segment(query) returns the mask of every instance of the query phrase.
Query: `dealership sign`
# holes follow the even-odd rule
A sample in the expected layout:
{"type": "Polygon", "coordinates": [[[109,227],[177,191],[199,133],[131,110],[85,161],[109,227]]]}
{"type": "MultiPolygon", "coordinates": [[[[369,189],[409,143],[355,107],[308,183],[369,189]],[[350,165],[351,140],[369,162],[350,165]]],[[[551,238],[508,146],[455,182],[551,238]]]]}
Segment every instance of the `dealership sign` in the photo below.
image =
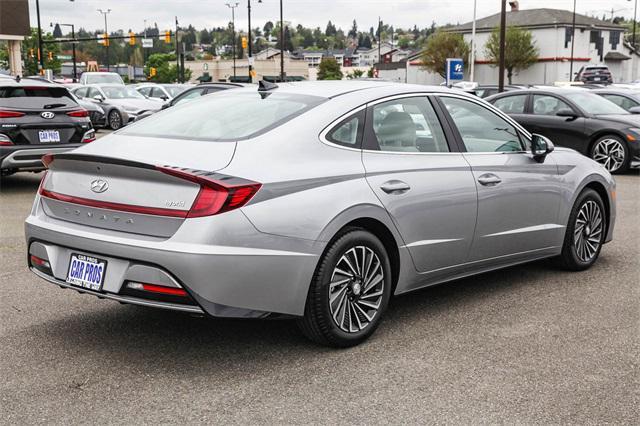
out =
{"type": "Polygon", "coordinates": [[[458,58],[446,58],[446,84],[449,85],[453,82],[463,80],[464,76],[464,64],[462,59],[458,58]]]}

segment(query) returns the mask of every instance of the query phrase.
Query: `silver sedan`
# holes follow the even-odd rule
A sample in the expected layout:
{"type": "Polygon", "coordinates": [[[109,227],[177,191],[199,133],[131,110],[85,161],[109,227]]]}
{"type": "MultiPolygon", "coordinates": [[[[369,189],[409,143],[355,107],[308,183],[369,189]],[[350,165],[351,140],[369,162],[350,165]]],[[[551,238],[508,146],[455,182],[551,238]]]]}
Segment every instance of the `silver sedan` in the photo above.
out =
{"type": "Polygon", "coordinates": [[[49,283],[121,302],[223,317],[262,318],[273,316],[296,317],[304,334],[318,343],[336,346],[353,346],[370,336],[379,325],[391,296],[466,276],[544,258],[552,258],[569,270],[583,270],[594,265],[604,244],[612,239],[616,211],[614,179],[602,166],[570,149],[555,149],[550,140],[528,132],[505,114],[482,100],[451,89],[367,81],[268,84],[220,93],[170,108],[72,152],[43,158],[49,168],[26,223],[29,269],[49,283]]]}

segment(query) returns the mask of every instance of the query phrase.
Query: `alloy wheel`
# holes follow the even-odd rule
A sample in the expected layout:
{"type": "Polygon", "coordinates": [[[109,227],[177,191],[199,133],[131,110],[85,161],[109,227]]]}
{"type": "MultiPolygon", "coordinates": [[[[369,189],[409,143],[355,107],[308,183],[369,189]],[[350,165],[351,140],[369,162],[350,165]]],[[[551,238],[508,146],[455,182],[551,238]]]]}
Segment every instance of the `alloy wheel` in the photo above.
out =
{"type": "Polygon", "coordinates": [[[590,262],[596,255],[601,244],[604,228],[604,224],[602,212],[600,207],[594,200],[587,200],[581,207],[576,218],[574,230],[574,248],[579,259],[583,262],[590,262]]]}
{"type": "Polygon", "coordinates": [[[612,172],[616,171],[622,167],[625,161],[625,148],[619,140],[612,138],[607,138],[597,142],[594,148],[592,158],[604,166],[608,171],[612,172]]]}
{"type": "Polygon", "coordinates": [[[122,124],[122,120],[120,114],[116,111],[112,111],[109,115],[109,121],[110,127],[114,130],[116,130],[120,128],[122,124]]]}
{"type": "Polygon", "coordinates": [[[351,248],[342,255],[334,268],[329,286],[329,305],[331,315],[336,325],[342,330],[348,333],[356,333],[365,329],[373,320],[378,313],[383,299],[385,280],[382,264],[377,254],[367,246],[357,246],[351,248]]]}

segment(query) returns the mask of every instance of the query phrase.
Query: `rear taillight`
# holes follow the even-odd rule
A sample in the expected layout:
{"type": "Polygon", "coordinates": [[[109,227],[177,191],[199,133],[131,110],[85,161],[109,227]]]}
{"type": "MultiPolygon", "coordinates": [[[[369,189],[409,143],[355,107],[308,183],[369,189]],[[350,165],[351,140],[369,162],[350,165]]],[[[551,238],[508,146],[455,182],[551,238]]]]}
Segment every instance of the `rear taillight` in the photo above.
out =
{"type": "Polygon", "coordinates": [[[14,118],[21,117],[25,115],[25,113],[20,112],[16,111],[2,110],[0,110],[0,118],[14,118]]]}
{"type": "Polygon", "coordinates": [[[70,111],[66,113],[68,116],[75,117],[88,117],[89,115],[88,111],[83,109],[80,109],[76,110],[70,111]]]}
{"type": "Polygon", "coordinates": [[[87,143],[92,142],[96,140],[95,133],[95,129],[94,131],[93,129],[86,132],[85,133],[81,141],[83,143],[87,143]]]}
{"type": "Polygon", "coordinates": [[[201,174],[199,172],[163,166],[158,166],[156,168],[163,173],[199,184],[200,190],[189,211],[186,217],[191,218],[209,216],[214,215],[236,209],[246,205],[262,186],[260,183],[244,179],[229,176],[205,173],[201,174]]]}
{"type": "Polygon", "coordinates": [[[9,146],[13,145],[13,143],[11,139],[7,135],[0,133],[0,146],[9,146]]]}

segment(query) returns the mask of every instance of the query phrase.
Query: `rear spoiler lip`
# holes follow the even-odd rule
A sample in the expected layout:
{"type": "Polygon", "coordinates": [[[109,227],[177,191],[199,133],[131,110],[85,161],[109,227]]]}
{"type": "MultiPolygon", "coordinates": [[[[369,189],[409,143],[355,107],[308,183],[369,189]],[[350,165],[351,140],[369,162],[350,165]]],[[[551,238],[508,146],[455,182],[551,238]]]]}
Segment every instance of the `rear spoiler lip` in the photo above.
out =
{"type": "Polygon", "coordinates": [[[144,169],[157,170],[157,165],[118,158],[95,155],[75,153],[60,153],[58,154],[51,154],[43,156],[43,162],[47,167],[53,160],[67,160],[80,161],[93,162],[107,164],[111,164],[131,167],[144,169]]]}

